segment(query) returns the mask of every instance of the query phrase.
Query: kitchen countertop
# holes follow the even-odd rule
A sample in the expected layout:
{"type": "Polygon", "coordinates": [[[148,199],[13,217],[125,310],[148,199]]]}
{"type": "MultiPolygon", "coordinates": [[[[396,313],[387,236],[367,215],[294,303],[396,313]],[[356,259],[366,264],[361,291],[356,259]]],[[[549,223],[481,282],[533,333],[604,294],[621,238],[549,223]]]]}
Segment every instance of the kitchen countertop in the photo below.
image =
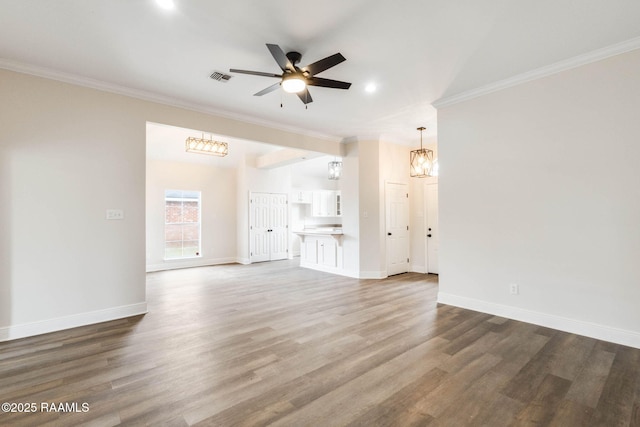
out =
{"type": "Polygon", "coordinates": [[[300,230],[295,230],[292,232],[296,234],[307,235],[343,235],[342,228],[333,228],[320,227],[316,228],[311,228],[300,230]]]}

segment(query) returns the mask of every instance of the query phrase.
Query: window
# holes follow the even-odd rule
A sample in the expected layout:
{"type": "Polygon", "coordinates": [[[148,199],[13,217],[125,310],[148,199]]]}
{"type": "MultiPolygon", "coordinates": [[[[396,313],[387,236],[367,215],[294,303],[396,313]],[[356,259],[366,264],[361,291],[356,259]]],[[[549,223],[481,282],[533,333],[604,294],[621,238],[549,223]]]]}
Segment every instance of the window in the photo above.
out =
{"type": "Polygon", "coordinates": [[[191,258],[200,256],[201,227],[200,226],[200,212],[201,196],[199,191],[165,190],[165,259],[170,259],[191,258]]]}

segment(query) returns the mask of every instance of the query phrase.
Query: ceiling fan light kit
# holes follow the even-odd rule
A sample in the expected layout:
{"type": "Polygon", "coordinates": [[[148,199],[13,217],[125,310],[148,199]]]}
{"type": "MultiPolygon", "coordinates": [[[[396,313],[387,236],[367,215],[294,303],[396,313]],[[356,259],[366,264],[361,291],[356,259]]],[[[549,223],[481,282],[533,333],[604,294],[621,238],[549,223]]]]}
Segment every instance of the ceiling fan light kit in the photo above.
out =
{"type": "Polygon", "coordinates": [[[298,93],[302,91],[306,88],[306,83],[303,76],[300,76],[296,74],[290,74],[284,76],[282,82],[282,87],[285,92],[292,93],[298,93]]]}
{"type": "Polygon", "coordinates": [[[287,92],[297,94],[299,98],[305,105],[313,101],[307,86],[314,86],[339,89],[349,89],[352,83],[316,77],[316,75],[345,61],[347,59],[339,53],[330,56],[310,64],[304,67],[297,67],[302,55],[298,52],[293,51],[285,54],[283,50],[277,44],[266,44],[266,45],[274,59],[283,72],[281,74],[237,69],[230,69],[230,72],[244,74],[275,78],[279,78],[280,82],[274,84],[254,94],[254,96],[261,96],[274,91],[281,87],[287,92]]]}

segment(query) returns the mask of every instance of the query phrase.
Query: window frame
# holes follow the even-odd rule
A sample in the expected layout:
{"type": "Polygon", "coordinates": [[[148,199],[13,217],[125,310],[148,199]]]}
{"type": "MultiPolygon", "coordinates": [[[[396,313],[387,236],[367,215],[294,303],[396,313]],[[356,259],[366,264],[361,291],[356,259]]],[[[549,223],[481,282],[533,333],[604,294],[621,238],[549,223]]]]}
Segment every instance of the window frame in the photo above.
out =
{"type": "Polygon", "coordinates": [[[176,261],[200,258],[202,257],[202,192],[198,190],[182,190],[164,189],[163,208],[164,222],[163,245],[164,249],[163,254],[164,261],[176,261]],[[193,239],[185,240],[185,226],[193,225],[197,223],[197,249],[194,256],[191,254],[185,255],[185,241],[193,241],[193,239]],[[181,215],[182,222],[167,222],[168,217],[167,208],[167,202],[176,201],[181,202],[181,215]],[[184,203],[188,201],[191,202],[195,201],[197,204],[197,222],[188,222],[184,221],[184,203]],[[180,226],[181,236],[181,240],[167,240],[168,226],[176,226],[180,226]],[[167,251],[167,243],[176,243],[181,242],[180,250],[181,256],[168,256],[167,251]],[[197,195],[197,197],[189,197],[189,195],[197,195]],[[176,196],[177,192],[181,196],[176,196]]]}

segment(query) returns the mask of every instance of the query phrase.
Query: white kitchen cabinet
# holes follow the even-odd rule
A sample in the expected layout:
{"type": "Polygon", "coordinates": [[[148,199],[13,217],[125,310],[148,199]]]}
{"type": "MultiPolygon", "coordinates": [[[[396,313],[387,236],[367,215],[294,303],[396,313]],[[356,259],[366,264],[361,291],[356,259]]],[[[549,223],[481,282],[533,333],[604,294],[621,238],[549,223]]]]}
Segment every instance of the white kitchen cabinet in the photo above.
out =
{"type": "Polygon", "coordinates": [[[305,238],[302,243],[301,249],[301,257],[303,262],[309,264],[313,265],[317,264],[318,260],[318,239],[314,238],[305,238]]]}
{"type": "Polygon", "coordinates": [[[334,238],[329,237],[317,238],[317,264],[321,265],[325,267],[330,267],[334,268],[337,267],[337,244],[334,238]]]}
{"type": "Polygon", "coordinates": [[[343,262],[342,239],[343,235],[339,233],[324,234],[311,231],[300,231],[295,233],[300,236],[301,242],[300,266],[307,268],[339,274],[343,274],[343,262]]]}
{"type": "Polygon", "coordinates": [[[290,199],[291,203],[307,204],[311,204],[312,202],[312,193],[311,191],[303,190],[296,190],[291,192],[290,199]]]}
{"type": "Polygon", "coordinates": [[[312,195],[312,217],[337,217],[341,216],[341,197],[339,191],[323,190],[325,191],[314,191],[312,195]]]}

